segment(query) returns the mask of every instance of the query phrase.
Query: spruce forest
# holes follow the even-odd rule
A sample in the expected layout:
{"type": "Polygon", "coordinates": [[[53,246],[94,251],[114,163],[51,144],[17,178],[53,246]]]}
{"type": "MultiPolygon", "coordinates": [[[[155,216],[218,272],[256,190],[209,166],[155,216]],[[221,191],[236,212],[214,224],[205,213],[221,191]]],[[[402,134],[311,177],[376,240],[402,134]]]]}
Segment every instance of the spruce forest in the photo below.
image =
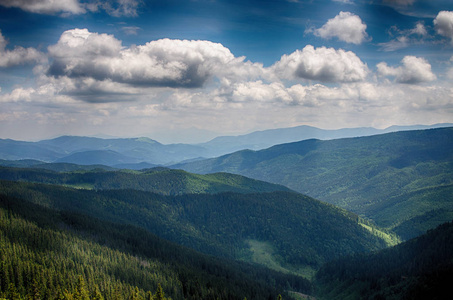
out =
{"type": "MultiPolygon", "coordinates": [[[[0,144],[0,153],[13,152],[12,144],[16,145],[15,155],[23,157],[14,160],[4,155],[0,165],[0,299],[213,299],[296,299],[450,299],[453,295],[449,288],[453,275],[453,128],[446,128],[389,133],[366,137],[346,138],[326,141],[310,140],[278,145],[262,150],[243,150],[219,157],[156,167],[153,163],[131,165],[73,162],[53,161],[27,155],[36,152],[38,144],[25,144],[4,140],[0,144]]],[[[75,153],[89,152],[86,140],[83,145],[70,144],[75,153]]],[[[44,144],[57,150],[60,139],[39,143],[44,154],[44,144]]]]}

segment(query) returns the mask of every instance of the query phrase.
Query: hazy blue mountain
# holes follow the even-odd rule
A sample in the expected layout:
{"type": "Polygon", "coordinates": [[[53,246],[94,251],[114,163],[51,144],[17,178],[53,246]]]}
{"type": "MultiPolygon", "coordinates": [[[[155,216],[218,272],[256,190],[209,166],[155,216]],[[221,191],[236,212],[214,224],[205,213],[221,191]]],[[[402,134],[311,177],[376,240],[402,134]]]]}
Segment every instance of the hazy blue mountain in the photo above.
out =
{"type": "Polygon", "coordinates": [[[19,160],[8,160],[0,159],[0,166],[10,167],[14,167],[23,168],[21,167],[27,168],[43,164],[45,162],[38,160],[29,159],[19,160]]]}
{"type": "MultiPolygon", "coordinates": [[[[452,124],[437,124],[430,126],[421,125],[404,127],[398,126],[393,126],[383,130],[371,128],[350,128],[334,130],[326,130],[308,126],[267,130],[254,132],[246,135],[218,137],[206,143],[193,145],[189,144],[163,144],[149,138],[106,138],[67,136],[36,142],[25,142],[9,140],[0,140],[0,159],[9,160],[17,160],[32,159],[47,162],[55,162],[68,161],[78,164],[85,164],[89,161],[94,164],[102,164],[102,160],[95,160],[96,157],[100,159],[100,154],[88,159],[86,151],[113,151],[123,156],[118,156],[118,161],[114,161],[112,154],[108,160],[109,166],[126,164],[147,163],[154,165],[168,165],[186,161],[215,157],[245,149],[258,150],[267,148],[274,145],[304,140],[314,138],[323,140],[372,135],[393,131],[398,131],[412,129],[420,129],[432,127],[444,127],[452,124]],[[76,161],[76,157],[80,157],[82,161],[76,161]]],[[[134,169],[140,166],[130,166],[134,169]]]]}
{"type": "Polygon", "coordinates": [[[120,164],[132,164],[139,163],[139,160],[131,157],[126,156],[111,150],[91,150],[89,151],[77,152],[62,158],[57,159],[55,162],[60,163],[70,163],[84,165],[93,165],[98,164],[110,166],[120,164]]]}
{"type": "MultiPolygon", "coordinates": [[[[199,146],[182,144],[176,144],[164,145],[154,140],[147,138],[102,139],[91,137],[63,136],[58,138],[50,140],[46,140],[38,142],[39,145],[60,153],[65,153],[65,156],[78,152],[83,152],[97,150],[104,150],[113,151],[128,157],[136,159],[127,161],[127,163],[147,162],[153,164],[167,164],[173,162],[178,162],[184,160],[205,155],[205,149],[199,146]]],[[[122,160],[115,163],[113,161],[111,165],[124,163],[122,160]]]]}
{"type": "Polygon", "coordinates": [[[268,148],[275,145],[300,141],[313,138],[322,140],[326,140],[353,137],[367,136],[399,131],[428,129],[432,128],[451,127],[453,124],[445,124],[425,125],[401,126],[392,126],[385,129],[378,129],[370,127],[348,128],[333,130],[320,129],[315,127],[305,125],[296,127],[275,129],[253,132],[249,134],[234,136],[223,136],[215,138],[207,143],[199,144],[209,150],[209,156],[217,156],[245,149],[258,150],[268,148]]]}
{"type": "Polygon", "coordinates": [[[33,142],[16,141],[9,139],[0,139],[0,159],[7,160],[18,160],[29,159],[47,161],[52,161],[62,156],[62,155],[57,152],[33,142]]]}
{"type": "Polygon", "coordinates": [[[228,172],[266,181],[285,185],[294,190],[350,210],[373,220],[380,226],[390,229],[397,228],[400,235],[407,239],[448,220],[453,209],[453,128],[448,128],[413,131],[405,131],[374,136],[323,141],[314,139],[293,143],[279,145],[260,151],[244,150],[216,158],[173,166],[195,173],[228,172]],[[411,227],[411,233],[404,231],[404,223],[415,217],[423,221],[417,228],[411,227]],[[430,212],[441,208],[443,212],[440,218],[434,218],[430,212]]]}
{"type": "Polygon", "coordinates": [[[139,170],[148,169],[152,168],[157,167],[157,165],[146,162],[141,162],[139,163],[127,163],[117,164],[113,165],[113,167],[118,169],[122,169],[139,170]]]}

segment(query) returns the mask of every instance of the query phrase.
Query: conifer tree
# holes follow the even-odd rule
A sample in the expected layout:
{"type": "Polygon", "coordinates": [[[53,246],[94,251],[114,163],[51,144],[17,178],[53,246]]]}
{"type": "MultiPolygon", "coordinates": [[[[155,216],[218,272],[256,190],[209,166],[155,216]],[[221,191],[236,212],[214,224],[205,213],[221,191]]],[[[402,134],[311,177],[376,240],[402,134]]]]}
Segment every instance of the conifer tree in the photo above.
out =
{"type": "Polygon", "coordinates": [[[149,300],[154,300],[154,298],[151,292],[149,290],[146,294],[146,298],[144,299],[149,300]]]}
{"type": "Polygon", "coordinates": [[[30,299],[35,300],[40,300],[41,298],[39,285],[36,279],[37,278],[33,279],[32,288],[32,293],[30,299]]]}
{"type": "Polygon", "coordinates": [[[141,297],[140,296],[138,287],[135,287],[134,291],[133,291],[131,296],[130,299],[131,300],[141,300],[141,297]]]}
{"type": "Polygon", "coordinates": [[[93,295],[92,300],[104,300],[104,298],[101,293],[98,286],[96,284],[96,287],[93,295]]]}
{"type": "Polygon", "coordinates": [[[74,298],[74,300],[90,300],[88,291],[86,287],[85,281],[82,275],[79,275],[75,293],[74,298]]]}
{"type": "Polygon", "coordinates": [[[155,300],[166,300],[166,298],[165,298],[163,290],[159,282],[156,292],[156,293],[154,297],[155,300]]]}

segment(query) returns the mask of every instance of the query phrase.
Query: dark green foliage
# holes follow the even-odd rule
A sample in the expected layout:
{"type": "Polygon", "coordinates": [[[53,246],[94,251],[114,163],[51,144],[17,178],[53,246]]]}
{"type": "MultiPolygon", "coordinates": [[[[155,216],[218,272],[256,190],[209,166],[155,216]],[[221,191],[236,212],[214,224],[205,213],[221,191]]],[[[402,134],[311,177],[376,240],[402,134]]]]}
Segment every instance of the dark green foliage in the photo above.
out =
{"type": "Polygon", "coordinates": [[[289,286],[296,290],[310,292],[311,286],[309,282],[297,276],[287,275],[256,266],[209,257],[165,241],[140,228],[111,223],[71,212],[57,212],[16,198],[0,195],[0,297],[14,298],[18,295],[34,295],[43,299],[87,299],[91,294],[91,299],[144,299],[145,295],[152,295],[149,291],[164,292],[174,299],[242,299],[245,295],[250,299],[265,299],[276,296],[289,286]],[[160,283],[162,290],[158,288],[160,283]]]}
{"type": "MultiPolygon", "coordinates": [[[[400,132],[367,137],[343,139],[327,141],[309,140],[289,144],[279,145],[260,151],[242,151],[212,159],[184,164],[177,166],[190,172],[205,173],[225,171],[261,180],[285,185],[292,189],[315,198],[331,203],[359,214],[376,222],[379,226],[391,229],[415,217],[422,216],[435,208],[453,213],[453,128],[429,130],[400,132]]],[[[405,232],[403,226],[398,229],[398,233],[408,238],[449,220],[444,218],[435,221],[431,218],[424,224],[419,224],[422,231],[405,232]]],[[[448,217],[448,213],[443,216],[448,217]]]]}
{"type": "Polygon", "coordinates": [[[426,234],[389,249],[383,250],[374,254],[359,255],[340,259],[329,263],[322,267],[316,276],[319,289],[319,295],[321,299],[418,299],[451,299],[451,281],[453,277],[453,223],[446,223],[433,230],[429,230],[426,234]]]}
{"type": "Polygon", "coordinates": [[[279,190],[286,191],[290,190],[283,186],[269,183],[248,178],[238,175],[223,173],[205,175],[191,174],[185,171],[162,168],[147,169],[140,171],[132,171],[128,170],[120,171],[107,171],[99,169],[86,171],[68,172],[57,172],[49,170],[5,167],[0,167],[0,179],[46,183],[63,185],[100,190],[113,189],[129,189],[149,191],[166,195],[178,195],[192,193],[217,193],[230,191],[242,193],[263,192],[275,191],[279,190]]]}
{"type": "Polygon", "coordinates": [[[0,181],[0,189],[3,193],[56,209],[74,211],[100,218],[139,226],[164,238],[209,254],[231,258],[247,258],[249,254],[248,240],[256,240],[269,243],[276,249],[276,257],[280,264],[309,266],[316,268],[326,261],[343,255],[380,249],[386,245],[384,241],[374,236],[358,224],[356,215],[293,192],[278,192],[255,194],[224,193],[215,195],[203,194],[198,195],[164,196],[148,192],[129,190],[118,190],[98,191],[80,190],[48,185],[0,181]]]}

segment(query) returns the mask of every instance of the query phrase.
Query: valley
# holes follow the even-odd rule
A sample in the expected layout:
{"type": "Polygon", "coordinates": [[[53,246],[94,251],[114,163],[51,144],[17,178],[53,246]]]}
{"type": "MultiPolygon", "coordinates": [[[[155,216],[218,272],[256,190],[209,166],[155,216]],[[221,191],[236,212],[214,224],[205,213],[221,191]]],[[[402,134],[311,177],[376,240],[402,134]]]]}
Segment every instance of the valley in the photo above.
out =
{"type": "MultiPolygon", "coordinates": [[[[119,168],[120,164],[104,164],[105,155],[96,152],[89,162],[82,156],[70,161],[47,162],[27,157],[17,161],[0,156],[0,208],[2,263],[0,273],[0,297],[18,299],[39,295],[39,299],[68,299],[85,294],[92,299],[152,299],[163,293],[173,299],[275,299],[281,294],[285,300],[307,295],[322,299],[361,299],[381,296],[385,299],[401,299],[435,293],[425,285],[432,281],[438,291],[446,287],[439,276],[451,276],[451,221],[453,217],[453,128],[439,128],[426,130],[404,131],[373,136],[325,140],[305,140],[256,151],[244,150],[215,158],[183,162],[167,167],[130,161],[124,163],[145,167],[139,169],[119,168]],[[410,278],[403,282],[395,278],[410,278]]],[[[65,138],[44,142],[55,150],[75,141],[65,138]]],[[[133,143],[153,143],[148,140],[129,140],[133,143]]],[[[133,147],[122,141],[121,148],[133,147]]],[[[86,155],[89,148],[78,146],[86,155]]]]}

